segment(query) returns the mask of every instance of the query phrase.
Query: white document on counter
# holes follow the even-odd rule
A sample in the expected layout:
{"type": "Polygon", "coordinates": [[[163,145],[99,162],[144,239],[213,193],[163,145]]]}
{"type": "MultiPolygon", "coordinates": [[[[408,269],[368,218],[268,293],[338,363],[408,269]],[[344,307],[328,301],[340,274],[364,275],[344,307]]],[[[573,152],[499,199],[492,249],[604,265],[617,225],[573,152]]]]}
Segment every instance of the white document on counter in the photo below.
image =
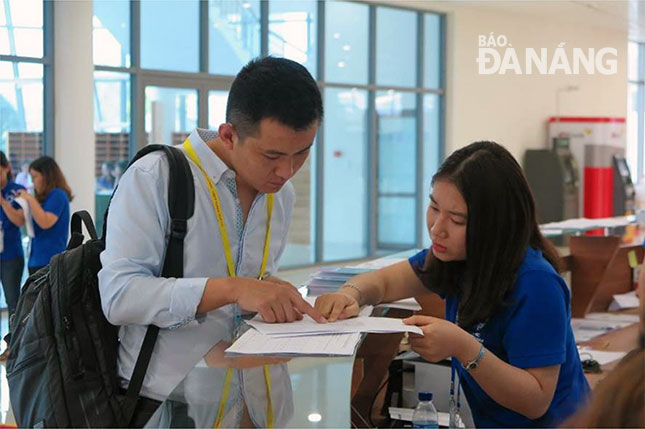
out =
{"type": "Polygon", "coordinates": [[[609,306],[607,311],[615,311],[623,309],[638,308],[640,304],[639,299],[636,295],[636,291],[632,291],[624,294],[617,294],[613,296],[613,300],[609,306]]]}
{"type": "Polygon", "coordinates": [[[329,323],[318,323],[305,314],[302,320],[288,323],[269,323],[262,321],[260,316],[259,315],[246,322],[261,333],[267,335],[289,336],[292,337],[298,334],[303,335],[351,333],[381,333],[410,332],[423,335],[422,331],[419,327],[410,325],[405,325],[401,319],[395,318],[361,316],[329,323]]]}
{"type": "Polygon", "coordinates": [[[640,318],[641,317],[637,314],[611,313],[593,312],[595,313],[588,313],[585,317],[585,319],[590,320],[601,320],[607,322],[622,322],[635,323],[639,322],[640,318]]]}
{"type": "Polygon", "coordinates": [[[596,361],[601,365],[603,365],[623,358],[627,353],[625,352],[615,352],[596,350],[592,349],[588,347],[578,347],[578,351],[580,356],[580,359],[583,360],[590,358],[596,361]]]}
{"type": "Polygon", "coordinates": [[[576,318],[572,318],[571,322],[576,343],[583,342],[605,334],[618,329],[623,328],[632,324],[631,322],[619,321],[595,320],[576,318]]]}
{"type": "Polygon", "coordinates": [[[356,333],[352,334],[334,334],[307,336],[289,337],[279,337],[264,335],[254,329],[249,329],[226,350],[227,353],[248,354],[288,354],[321,355],[351,356],[360,340],[360,334],[356,333]]]}
{"type": "Polygon", "coordinates": [[[376,305],[376,308],[380,308],[383,307],[401,309],[413,311],[417,311],[421,310],[421,307],[416,299],[412,297],[412,298],[403,299],[388,303],[383,303],[376,305]]]}

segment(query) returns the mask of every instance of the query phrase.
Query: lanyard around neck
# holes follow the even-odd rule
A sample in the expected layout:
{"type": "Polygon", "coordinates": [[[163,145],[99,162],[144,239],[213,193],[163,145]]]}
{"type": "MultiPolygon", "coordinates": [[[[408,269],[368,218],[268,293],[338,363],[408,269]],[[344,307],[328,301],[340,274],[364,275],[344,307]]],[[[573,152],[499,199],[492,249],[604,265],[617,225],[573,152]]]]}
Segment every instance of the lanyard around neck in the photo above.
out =
{"type": "MultiPolygon", "coordinates": [[[[203,168],[201,161],[188,137],[183,144],[183,146],[189,158],[195,163],[202,173],[206,181],[211,197],[213,207],[219,228],[226,260],[229,277],[236,277],[236,272],[231,250],[223,212],[215,184],[203,168]]],[[[266,271],[270,244],[271,230],[271,221],[274,202],[274,194],[267,194],[267,220],[263,254],[261,266],[258,278],[262,278],[266,271]]]]}
{"type": "MultiPolygon", "coordinates": [[[[188,137],[183,144],[183,146],[189,158],[193,161],[203,174],[207,184],[221,235],[228,271],[230,277],[236,277],[236,272],[230,248],[230,244],[225,223],[224,215],[215,185],[202,166],[201,160],[195,151],[188,137]]],[[[267,194],[267,220],[263,254],[260,272],[257,278],[262,279],[266,271],[270,244],[271,230],[271,221],[274,202],[274,194],[267,194]]],[[[230,388],[233,370],[229,367],[225,379],[224,387],[217,414],[214,428],[220,428],[227,402],[230,388]]],[[[268,365],[264,365],[264,375],[267,394],[267,427],[274,428],[274,415],[271,394],[271,383],[270,370],[268,365]]]]}
{"type": "MultiPolygon", "coordinates": [[[[455,357],[451,357],[451,376],[450,389],[449,412],[449,428],[455,428],[459,427],[460,411],[460,376],[457,382],[457,394],[455,398],[455,376],[457,372],[457,365],[460,365],[455,357]]],[[[453,323],[458,324],[458,307],[456,308],[453,323]]]]}

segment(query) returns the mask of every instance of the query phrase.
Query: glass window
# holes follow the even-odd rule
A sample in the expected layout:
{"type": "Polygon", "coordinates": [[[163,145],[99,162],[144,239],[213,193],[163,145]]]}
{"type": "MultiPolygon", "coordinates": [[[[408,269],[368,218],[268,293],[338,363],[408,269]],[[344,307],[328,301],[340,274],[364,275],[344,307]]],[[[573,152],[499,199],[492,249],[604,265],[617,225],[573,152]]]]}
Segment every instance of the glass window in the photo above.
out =
{"type": "Polygon", "coordinates": [[[367,253],[366,233],[367,209],[367,111],[368,95],[367,90],[327,88],[324,95],[325,109],[324,134],[325,138],[324,157],[324,188],[323,227],[324,235],[323,260],[338,260],[364,257],[367,253]]]}
{"type": "Polygon", "coordinates": [[[316,63],[317,2],[313,0],[302,0],[298,1],[273,1],[269,2],[268,50],[269,54],[291,59],[304,65],[312,75],[316,76],[316,63]]]}
{"type": "Polygon", "coordinates": [[[0,149],[6,152],[10,160],[14,171],[20,171],[20,165],[25,161],[32,161],[43,154],[43,66],[39,64],[10,62],[0,62],[0,149]]]}
{"type": "Polygon", "coordinates": [[[378,129],[378,188],[380,193],[416,193],[416,100],[415,94],[390,90],[376,92],[376,105],[378,129]]]}
{"type": "Polygon", "coordinates": [[[440,66],[441,52],[441,16],[433,14],[425,14],[424,19],[424,87],[431,88],[439,88],[440,84],[441,64],[440,66]]]}
{"type": "Polygon", "coordinates": [[[226,107],[228,96],[228,91],[210,91],[208,101],[208,128],[216,131],[220,125],[226,121],[226,107]]]}
{"type": "Polygon", "coordinates": [[[95,160],[95,202],[96,224],[98,232],[102,229],[104,214],[107,208],[111,195],[127,165],[129,158],[129,149],[131,125],[130,118],[130,75],[126,73],[95,71],[94,76],[94,100],[95,160]]]}
{"type": "Polygon", "coordinates": [[[429,203],[430,185],[432,177],[436,172],[440,164],[441,128],[441,99],[439,95],[435,94],[425,94],[423,100],[423,180],[421,192],[423,199],[423,203],[421,208],[423,212],[421,227],[424,247],[429,247],[430,243],[429,236],[427,229],[425,211],[429,203]]]}
{"type": "Polygon", "coordinates": [[[94,96],[95,114],[95,131],[100,132],[129,132],[130,128],[130,75],[126,73],[120,73],[101,71],[94,72],[95,85],[94,96]]]}
{"type": "Polygon", "coordinates": [[[378,165],[377,171],[378,215],[378,239],[379,247],[396,247],[414,245],[415,240],[416,178],[417,141],[416,130],[416,94],[389,90],[376,93],[378,165]]]}
{"type": "Polygon", "coordinates": [[[167,1],[157,1],[147,0],[141,2],[141,68],[189,72],[197,72],[199,68],[199,2],[195,0],[167,1]]]}
{"type": "Polygon", "coordinates": [[[95,65],[103,65],[119,67],[130,67],[130,2],[126,0],[94,0],[93,5],[94,10],[93,21],[93,60],[95,65]]]}
{"type": "Polygon", "coordinates": [[[145,130],[147,134],[148,144],[163,144],[176,145],[181,144],[190,133],[197,125],[197,90],[149,86],[145,87],[145,130]]]}
{"type": "Polygon", "coordinates": [[[281,268],[293,266],[310,264],[314,262],[314,251],[315,245],[314,234],[316,218],[315,191],[315,176],[313,167],[315,164],[315,151],[312,150],[310,155],[297,173],[290,181],[294,187],[296,199],[292,214],[291,221],[287,238],[287,245],[280,262],[281,268]]]}
{"type": "Polygon", "coordinates": [[[325,6],[325,26],[325,80],[329,82],[368,84],[368,68],[369,6],[360,4],[345,2],[328,2],[325,6]]]}
{"type": "Polygon", "coordinates": [[[209,71],[216,74],[235,75],[250,60],[260,55],[260,0],[242,1],[220,0],[209,0],[209,71]]]}
{"type": "Polygon", "coordinates": [[[380,85],[405,86],[416,86],[417,80],[417,12],[404,10],[380,7],[377,8],[376,37],[376,82],[380,85]]]}
{"type": "Polygon", "coordinates": [[[378,201],[378,247],[381,249],[399,249],[410,248],[415,245],[415,224],[416,202],[414,197],[381,196],[378,201]]]}
{"type": "Polygon", "coordinates": [[[40,58],[43,57],[43,0],[5,0],[0,3],[0,54],[7,55],[34,57],[40,58]]]}

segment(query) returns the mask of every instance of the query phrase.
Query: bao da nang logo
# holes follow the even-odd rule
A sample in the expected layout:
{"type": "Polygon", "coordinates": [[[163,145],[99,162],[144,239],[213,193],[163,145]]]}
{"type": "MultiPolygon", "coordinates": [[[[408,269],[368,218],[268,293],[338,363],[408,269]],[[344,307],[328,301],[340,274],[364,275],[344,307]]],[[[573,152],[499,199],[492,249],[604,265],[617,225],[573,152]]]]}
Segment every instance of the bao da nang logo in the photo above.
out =
{"type": "Polygon", "coordinates": [[[478,35],[478,42],[479,49],[477,60],[479,74],[501,74],[514,73],[518,75],[530,75],[535,74],[548,75],[563,74],[567,75],[592,74],[612,75],[617,73],[617,49],[609,47],[584,49],[580,48],[565,49],[565,42],[559,43],[555,49],[543,48],[526,48],[517,52],[505,35],[496,35],[492,32],[488,35],[478,35]]]}

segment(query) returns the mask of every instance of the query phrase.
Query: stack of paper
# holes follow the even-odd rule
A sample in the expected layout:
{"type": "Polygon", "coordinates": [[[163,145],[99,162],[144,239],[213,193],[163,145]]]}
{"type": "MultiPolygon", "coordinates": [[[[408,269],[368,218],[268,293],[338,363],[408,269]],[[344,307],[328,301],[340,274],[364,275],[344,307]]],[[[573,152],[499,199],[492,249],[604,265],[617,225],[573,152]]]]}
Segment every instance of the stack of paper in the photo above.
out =
{"type": "Polygon", "coordinates": [[[374,271],[370,268],[340,267],[323,267],[318,271],[313,273],[311,277],[305,284],[308,287],[309,295],[315,296],[336,291],[351,278],[359,274],[374,271]]]}
{"type": "Polygon", "coordinates": [[[290,323],[268,323],[263,321],[258,317],[246,322],[260,333],[277,337],[348,333],[379,333],[410,332],[422,335],[422,331],[419,327],[412,325],[405,325],[401,319],[395,318],[360,316],[328,323],[318,323],[313,320],[309,316],[305,316],[302,320],[290,323]]]}
{"type": "Polygon", "coordinates": [[[588,319],[572,318],[571,320],[574,336],[577,343],[584,342],[618,329],[631,325],[633,322],[629,321],[611,320],[599,318],[600,319],[588,319]]]}
{"type": "MultiPolygon", "coordinates": [[[[373,308],[367,307],[362,309],[358,317],[327,323],[318,323],[306,315],[299,321],[288,323],[266,323],[258,316],[246,322],[252,327],[225,351],[229,353],[248,354],[295,354],[318,355],[352,355],[361,338],[361,333],[366,332],[382,333],[401,332],[411,332],[423,335],[420,327],[405,325],[401,319],[374,317],[369,317],[373,308]]],[[[314,301],[309,297],[310,302],[314,301]]]]}
{"type": "Polygon", "coordinates": [[[554,230],[583,231],[591,229],[602,228],[613,228],[625,226],[636,222],[636,219],[634,215],[627,216],[591,219],[587,218],[578,218],[555,222],[548,223],[540,225],[541,231],[554,230]]]}
{"type": "Polygon", "coordinates": [[[578,350],[581,360],[592,359],[598,362],[600,365],[604,365],[613,361],[621,359],[628,353],[624,352],[615,352],[595,350],[588,347],[578,347],[578,350]]]}
{"type": "Polygon", "coordinates": [[[391,308],[401,309],[413,311],[418,311],[422,309],[418,302],[415,298],[406,298],[408,299],[403,299],[396,301],[388,303],[383,303],[376,305],[376,308],[384,307],[391,308]]]}
{"type": "Polygon", "coordinates": [[[264,335],[253,329],[249,329],[246,333],[241,336],[233,345],[225,351],[229,353],[246,354],[295,354],[318,355],[340,355],[351,356],[360,340],[360,334],[339,334],[308,336],[288,337],[279,337],[264,335]]]}

